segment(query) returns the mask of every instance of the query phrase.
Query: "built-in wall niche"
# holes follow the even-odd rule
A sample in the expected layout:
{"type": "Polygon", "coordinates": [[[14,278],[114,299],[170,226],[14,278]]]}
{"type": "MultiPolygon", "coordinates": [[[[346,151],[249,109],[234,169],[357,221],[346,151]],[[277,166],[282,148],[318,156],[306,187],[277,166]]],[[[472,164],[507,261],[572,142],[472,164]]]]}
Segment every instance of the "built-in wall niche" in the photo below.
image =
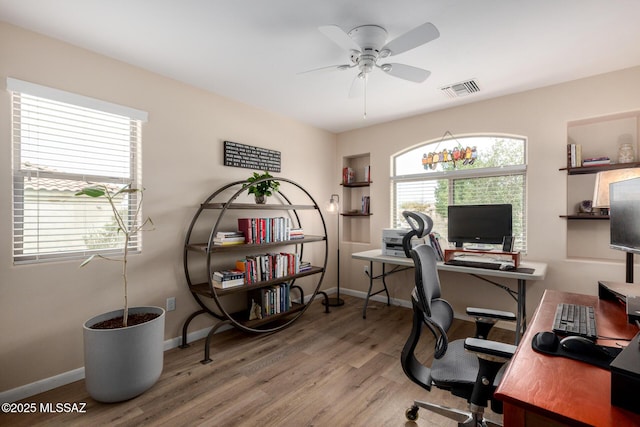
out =
{"type": "Polygon", "coordinates": [[[603,156],[609,157],[613,163],[617,163],[618,159],[618,151],[621,140],[626,139],[625,134],[631,137],[636,155],[636,159],[638,159],[638,136],[640,133],[640,111],[630,112],[580,120],[569,122],[567,127],[568,143],[580,144],[582,149],[582,159],[603,156]]]}
{"type": "Polygon", "coordinates": [[[371,234],[370,229],[371,223],[369,218],[375,208],[375,201],[372,205],[370,198],[370,185],[372,185],[370,162],[370,153],[361,154],[343,157],[343,164],[341,180],[342,190],[341,210],[342,228],[342,240],[346,242],[369,243],[371,234]],[[366,197],[368,201],[368,209],[363,209],[363,200],[366,197]]]}
{"type": "Polygon", "coordinates": [[[612,165],[590,167],[560,168],[566,170],[567,192],[566,212],[560,216],[566,218],[567,228],[567,258],[584,259],[617,260],[623,263],[625,256],[623,252],[609,249],[610,234],[608,217],[580,215],[579,205],[583,200],[593,200],[596,171],[627,166],[617,164],[620,141],[632,140],[636,163],[627,164],[631,167],[637,167],[640,159],[638,151],[638,137],[640,133],[640,111],[634,111],[572,121],[567,124],[567,144],[581,144],[582,159],[597,157],[610,157],[612,165]]]}

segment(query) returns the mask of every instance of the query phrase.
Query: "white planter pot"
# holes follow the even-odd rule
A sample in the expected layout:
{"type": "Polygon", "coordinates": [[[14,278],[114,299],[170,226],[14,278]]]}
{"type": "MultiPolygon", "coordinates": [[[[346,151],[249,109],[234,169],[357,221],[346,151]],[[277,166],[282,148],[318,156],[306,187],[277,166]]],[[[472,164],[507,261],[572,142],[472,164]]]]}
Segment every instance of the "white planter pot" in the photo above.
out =
{"type": "Polygon", "coordinates": [[[154,385],[161,375],[163,367],[164,333],[165,313],[164,309],[150,306],[129,308],[129,313],[159,313],[159,317],[143,324],[116,329],[91,329],[90,326],[107,319],[122,316],[123,310],[117,310],[94,317],[86,321],[83,326],[85,371],[85,381],[87,390],[91,397],[100,402],[117,402],[130,399],[142,393],[154,385]]]}

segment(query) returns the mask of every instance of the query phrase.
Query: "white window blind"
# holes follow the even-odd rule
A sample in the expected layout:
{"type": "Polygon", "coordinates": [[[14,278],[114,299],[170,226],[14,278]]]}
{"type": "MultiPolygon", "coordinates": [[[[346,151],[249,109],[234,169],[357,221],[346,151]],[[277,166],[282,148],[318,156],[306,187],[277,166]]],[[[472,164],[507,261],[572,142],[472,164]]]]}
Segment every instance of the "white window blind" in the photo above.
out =
{"type": "Polygon", "coordinates": [[[447,205],[496,204],[509,203],[513,208],[513,220],[514,246],[516,250],[526,253],[527,243],[526,222],[526,179],[525,140],[521,138],[494,136],[470,136],[446,140],[431,141],[393,156],[394,173],[392,177],[392,227],[407,227],[401,212],[408,210],[415,210],[423,212],[430,216],[434,222],[433,230],[446,239],[447,235],[447,205]],[[425,167],[422,161],[428,153],[449,151],[456,147],[468,147],[475,147],[478,158],[471,164],[465,164],[463,160],[456,162],[444,162],[436,167],[425,167]]]}
{"type": "MultiPolygon", "coordinates": [[[[13,251],[14,263],[35,262],[65,258],[76,258],[95,253],[122,253],[123,237],[117,230],[111,207],[105,199],[75,196],[76,192],[91,184],[103,184],[115,189],[130,184],[139,188],[141,176],[140,163],[141,120],[147,118],[144,112],[8,78],[7,87],[12,93],[13,182],[13,251]]],[[[117,201],[124,217],[130,220],[136,215],[134,194],[125,194],[117,201]]],[[[139,251],[141,247],[140,235],[132,237],[129,247],[130,251],[139,251]]]]}

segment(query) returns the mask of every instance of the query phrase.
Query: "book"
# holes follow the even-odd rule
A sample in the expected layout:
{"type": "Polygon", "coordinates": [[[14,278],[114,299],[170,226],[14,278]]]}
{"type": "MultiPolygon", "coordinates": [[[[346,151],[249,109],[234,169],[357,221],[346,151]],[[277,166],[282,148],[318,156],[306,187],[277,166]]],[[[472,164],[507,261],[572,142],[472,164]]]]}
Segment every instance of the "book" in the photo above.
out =
{"type": "Polygon", "coordinates": [[[609,157],[597,157],[595,158],[588,158],[583,160],[582,162],[582,166],[584,167],[602,165],[606,165],[611,164],[611,161],[609,157]]]}
{"type": "Polygon", "coordinates": [[[567,144],[567,167],[573,168],[582,166],[582,148],[581,144],[570,143],[572,144],[567,144]]]}
{"type": "Polygon", "coordinates": [[[244,237],[240,237],[242,238],[221,239],[214,238],[213,241],[214,245],[217,246],[238,245],[245,244],[245,240],[244,237]]]}
{"type": "Polygon", "coordinates": [[[370,196],[363,196],[362,199],[361,213],[364,214],[369,214],[370,212],[370,196]]]}
{"type": "Polygon", "coordinates": [[[244,237],[244,234],[240,231],[218,231],[215,237],[218,238],[227,238],[240,237],[244,237]]]}
{"type": "Polygon", "coordinates": [[[244,272],[240,270],[234,270],[229,270],[215,271],[212,276],[213,280],[218,281],[223,281],[239,279],[244,279],[244,272]]]}
{"type": "Polygon", "coordinates": [[[215,280],[212,283],[215,288],[222,289],[226,289],[243,285],[245,284],[244,278],[239,278],[241,279],[235,279],[219,281],[215,280]]]}
{"type": "Polygon", "coordinates": [[[290,284],[286,283],[279,284],[255,290],[249,293],[249,299],[252,307],[258,305],[260,314],[257,318],[263,318],[287,312],[291,308],[290,291],[290,284]]]}
{"type": "Polygon", "coordinates": [[[355,180],[355,171],[350,167],[345,167],[344,166],[342,175],[343,184],[350,184],[354,182],[355,180]]]}
{"type": "Polygon", "coordinates": [[[257,244],[277,242],[289,240],[291,227],[291,218],[285,217],[278,217],[268,218],[263,217],[259,218],[237,218],[238,228],[243,234],[245,243],[252,244],[257,244]]]}

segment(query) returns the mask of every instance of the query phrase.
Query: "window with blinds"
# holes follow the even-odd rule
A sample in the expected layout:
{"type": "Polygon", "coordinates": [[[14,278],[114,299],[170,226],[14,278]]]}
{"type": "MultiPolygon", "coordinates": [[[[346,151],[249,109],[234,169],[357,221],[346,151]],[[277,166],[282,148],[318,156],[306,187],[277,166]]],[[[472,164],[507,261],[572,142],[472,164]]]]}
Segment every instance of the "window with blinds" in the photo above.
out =
{"type": "Polygon", "coordinates": [[[393,174],[391,178],[392,186],[392,226],[399,228],[407,226],[402,214],[406,209],[427,213],[434,221],[433,230],[443,238],[447,239],[447,206],[452,205],[495,204],[511,203],[513,210],[514,249],[526,253],[527,248],[526,217],[526,140],[520,137],[492,135],[486,136],[481,135],[442,139],[427,142],[392,156],[393,174]]]}
{"type": "MultiPolygon", "coordinates": [[[[140,165],[141,122],[147,119],[145,112],[14,79],[7,79],[7,86],[12,95],[13,185],[13,251],[14,263],[22,263],[85,257],[92,254],[117,254],[123,252],[124,237],[118,231],[112,209],[106,199],[76,196],[77,192],[87,186],[101,184],[115,190],[128,185],[140,187],[141,172],[140,165]]],[[[137,215],[135,198],[140,194],[123,192],[116,201],[122,217],[130,221],[137,215]]],[[[133,236],[128,250],[134,252],[141,250],[141,235],[133,236]]]]}

